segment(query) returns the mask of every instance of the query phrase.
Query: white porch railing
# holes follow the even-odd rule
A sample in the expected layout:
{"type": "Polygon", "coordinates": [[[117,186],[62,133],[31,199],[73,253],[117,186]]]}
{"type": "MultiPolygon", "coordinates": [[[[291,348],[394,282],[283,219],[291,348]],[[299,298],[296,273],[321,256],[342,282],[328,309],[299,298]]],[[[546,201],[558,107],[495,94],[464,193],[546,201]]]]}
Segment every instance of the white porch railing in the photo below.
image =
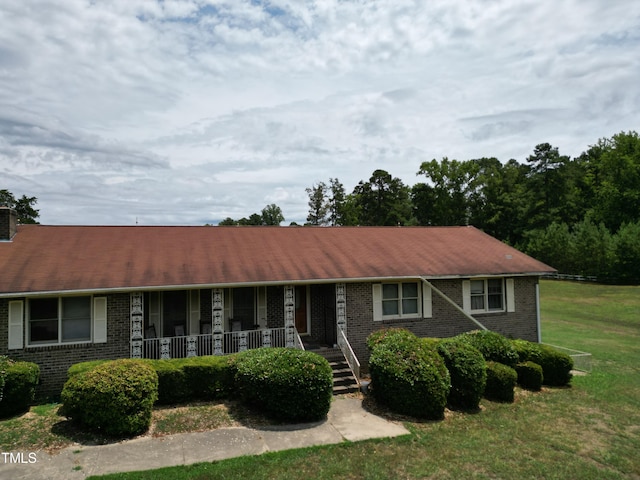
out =
{"type": "MultiPolygon", "coordinates": [[[[143,339],[143,358],[154,359],[184,358],[189,357],[211,355],[224,355],[264,347],[286,347],[286,341],[285,328],[274,328],[269,329],[229,332],[223,334],[220,351],[216,351],[214,347],[214,335],[210,334],[193,335],[148,339],[143,339]]],[[[294,348],[304,349],[299,336],[296,331],[294,348]]]]}
{"type": "Polygon", "coordinates": [[[349,366],[355,377],[359,385],[360,381],[360,364],[351,346],[346,337],[342,328],[338,328],[337,337],[337,341],[338,345],[342,352],[349,366]]]}

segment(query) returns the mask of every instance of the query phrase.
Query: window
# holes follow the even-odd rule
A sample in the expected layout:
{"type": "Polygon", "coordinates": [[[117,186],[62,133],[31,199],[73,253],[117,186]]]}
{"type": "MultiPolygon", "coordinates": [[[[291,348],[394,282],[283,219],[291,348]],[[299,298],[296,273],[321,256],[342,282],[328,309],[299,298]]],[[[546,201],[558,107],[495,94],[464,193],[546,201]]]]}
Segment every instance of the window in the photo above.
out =
{"type": "Polygon", "coordinates": [[[472,312],[485,312],[502,311],[505,309],[503,279],[483,279],[479,280],[470,280],[470,304],[472,312]]]}
{"type": "Polygon", "coordinates": [[[420,313],[419,308],[419,291],[417,282],[409,283],[386,283],[381,286],[382,290],[381,301],[382,313],[382,317],[393,318],[418,317],[420,313]]]}
{"type": "Polygon", "coordinates": [[[91,297],[87,296],[80,297],[61,297],[30,299],[29,304],[29,344],[37,344],[91,341],[91,297]]]}

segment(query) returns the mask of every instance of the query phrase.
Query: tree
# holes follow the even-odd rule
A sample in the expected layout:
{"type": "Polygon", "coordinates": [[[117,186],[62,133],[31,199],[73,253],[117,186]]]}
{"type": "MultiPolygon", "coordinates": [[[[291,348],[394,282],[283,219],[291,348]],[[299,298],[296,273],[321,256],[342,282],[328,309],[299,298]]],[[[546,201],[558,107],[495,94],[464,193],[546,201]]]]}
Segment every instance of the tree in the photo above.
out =
{"type": "Polygon", "coordinates": [[[261,214],[262,221],[262,225],[278,225],[285,220],[280,207],[275,204],[271,204],[263,208],[261,214]]]}
{"type": "Polygon", "coordinates": [[[228,217],[218,223],[219,226],[233,226],[238,225],[238,221],[235,220],[230,217],[228,217]]]}
{"type": "Polygon", "coordinates": [[[15,209],[16,211],[18,223],[25,224],[35,224],[40,223],[36,220],[39,216],[39,210],[34,209],[33,207],[37,202],[37,197],[28,197],[24,194],[20,199],[16,199],[10,191],[4,189],[0,191],[0,205],[15,209]]]}
{"type": "Polygon", "coordinates": [[[481,229],[491,235],[512,245],[518,244],[522,240],[524,232],[528,229],[528,219],[526,215],[529,203],[525,183],[529,167],[511,159],[504,165],[495,158],[482,158],[473,161],[477,163],[479,169],[472,188],[469,199],[469,223],[481,229]]]}
{"type": "Polygon", "coordinates": [[[422,224],[429,225],[468,225],[470,199],[474,181],[479,169],[477,164],[472,161],[464,161],[450,160],[445,157],[439,162],[434,159],[429,162],[423,162],[417,174],[426,176],[430,183],[414,190],[414,199],[425,203],[415,205],[416,217],[422,219],[422,224]]]}
{"type": "Polygon", "coordinates": [[[595,222],[602,222],[613,232],[617,231],[623,223],[634,223],[640,219],[640,138],[636,132],[623,132],[615,135],[610,139],[600,139],[596,145],[592,146],[578,158],[584,173],[581,196],[589,201],[585,207],[590,218],[595,222]]]}
{"type": "Polygon", "coordinates": [[[326,225],[329,221],[328,217],[329,205],[327,195],[327,185],[323,182],[319,182],[318,184],[306,189],[306,191],[309,196],[308,207],[309,205],[309,212],[307,219],[308,224],[313,225],[326,225]]]}
{"type": "Polygon", "coordinates": [[[405,186],[399,178],[392,177],[388,172],[379,169],[374,171],[368,182],[360,181],[353,193],[357,206],[359,210],[359,225],[404,225],[410,223],[412,215],[409,188],[405,186]]]}
{"type": "Polygon", "coordinates": [[[330,178],[329,190],[331,194],[328,200],[328,217],[330,225],[348,225],[347,204],[346,205],[347,200],[344,187],[338,178],[330,178]]]}
{"type": "Polygon", "coordinates": [[[536,146],[533,154],[526,159],[530,167],[527,190],[530,198],[530,207],[528,215],[531,228],[544,228],[553,223],[574,223],[580,220],[583,216],[576,212],[577,208],[574,192],[575,179],[572,174],[575,170],[568,156],[561,156],[557,147],[552,147],[548,142],[536,146]]]}

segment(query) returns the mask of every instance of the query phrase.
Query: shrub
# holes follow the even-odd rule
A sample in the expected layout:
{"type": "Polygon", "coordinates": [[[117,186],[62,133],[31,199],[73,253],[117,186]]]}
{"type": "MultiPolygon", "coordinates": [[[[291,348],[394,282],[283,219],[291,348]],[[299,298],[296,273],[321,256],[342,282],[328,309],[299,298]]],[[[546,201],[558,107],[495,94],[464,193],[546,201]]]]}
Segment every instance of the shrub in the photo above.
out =
{"type": "Polygon", "coordinates": [[[503,402],[514,402],[514,390],[517,380],[517,374],[514,369],[506,365],[492,361],[487,361],[487,378],[485,392],[485,397],[491,400],[503,402]]]}
{"type": "Polygon", "coordinates": [[[148,364],[141,360],[123,359],[103,363],[89,370],[75,374],[65,384],[61,395],[65,414],[90,428],[115,436],[133,436],[144,432],[150,427],[152,408],[158,394],[158,375],[148,364]]]}
{"type": "Polygon", "coordinates": [[[92,361],[87,361],[78,363],[71,365],[67,372],[67,379],[80,373],[83,373],[93,369],[97,366],[109,361],[111,360],[94,360],[92,361]]]}
{"type": "Polygon", "coordinates": [[[390,341],[396,343],[404,341],[413,341],[416,337],[413,333],[405,329],[399,328],[385,328],[372,332],[367,338],[366,343],[369,350],[372,351],[378,344],[390,341]]]}
{"type": "Polygon", "coordinates": [[[326,359],[314,353],[290,348],[262,348],[244,352],[237,357],[236,370],[236,382],[243,401],[259,408],[273,418],[288,421],[314,421],[324,419],[329,411],[333,394],[333,385],[332,370],[326,359]]]}
{"type": "MultiPolygon", "coordinates": [[[[153,368],[158,376],[158,404],[174,404],[194,399],[208,400],[228,397],[234,388],[235,358],[232,354],[227,356],[206,356],[181,359],[153,360],[148,359],[140,360],[153,368]]],[[[91,370],[108,360],[95,360],[72,365],[68,371],[68,378],[91,370]]]]}
{"type": "Polygon", "coordinates": [[[180,362],[176,359],[168,360],[144,360],[148,365],[153,368],[158,377],[158,396],[157,403],[165,405],[184,402],[188,400],[190,392],[185,379],[185,374],[180,362]]]}
{"type": "Polygon", "coordinates": [[[572,378],[573,360],[570,356],[547,345],[540,344],[523,340],[515,340],[512,342],[521,362],[531,361],[541,366],[543,371],[543,384],[550,386],[565,386],[569,384],[572,378]]]}
{"type": "Polygon", "coordinates": [[[232,355],[226,356],[211,356],[195,357],[184,359],[181,363],[187,389],[188,389],[190,398],[205,400],[210,400],[228,397],[234,389],[235,375],[236,371],[235,366],[236,357],[232,355]]]}
{"type": "Polygon", "coordinates": [[[36,387],[39,381],[40,370],[37,364],[29,362],[16,362],[5,357],[0,359],[0,419],[23,412],[27,410],[33,401],[36,387]]]}
{"type": "Polygon", "coordinates": [[[468,343],[455,338],[442,340],[437,344],[437,350],[443,359],[450,375],[451,381],[451,387],[447,401],[448,406],[453,409],[474,410],[479,409],[479,403],[484,393],[486,382],[486,362],[480,351],[468,343]]]}
{"type": "Polygon", "coordinates": [[[518,356],[511,342],[505,337],[496,332],[485,330],[476,330],[458,335],[456,338],[467,342],[479,350],[487,361],[492,361],[513,367],[518,363],[518,356]]]}
{"type": "Polygon", "coordinates": [[[386,405],[397,413],[405,414],[420,418],[433,419],[443,418],[450,386],[450,377],[443,360],[435,349],[412,334],[408,335],[403,333],[378,342],[373,349],[369,363],[372,382],[372,391],[376,400],[386,405]]]}
{"type": "Polygon", "coordinates": [[[543,381],[543,370],[541,366],[531,361],[517,364],[515,369],[517,373],[517,382],[522,388],[533,391],[540,391],[543,381]]]}

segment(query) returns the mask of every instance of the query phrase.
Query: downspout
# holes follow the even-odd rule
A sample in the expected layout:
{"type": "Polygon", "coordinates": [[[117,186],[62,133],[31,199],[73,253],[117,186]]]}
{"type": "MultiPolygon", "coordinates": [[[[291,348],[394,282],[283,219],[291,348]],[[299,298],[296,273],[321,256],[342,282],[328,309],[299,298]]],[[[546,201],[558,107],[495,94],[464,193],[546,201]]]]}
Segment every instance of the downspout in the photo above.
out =
{"type": "Polygon", "coordinates": [[[541,327],[540,304],[540,300],[539,283],[536,283],[535,287],[536,307],[536,314],[537,336],[537,341],[538,343],[542,343],[541,331],[541,327]]]}
{"type": "Polygon", "coordinates": [[[430,282],[424,278],[420,277],[422,281],[445,300],[453,306],[457,310],[479,327],[484,330],[490,330],[481,323],[463,309],[455,302],[437,288],[430,282]]]}

